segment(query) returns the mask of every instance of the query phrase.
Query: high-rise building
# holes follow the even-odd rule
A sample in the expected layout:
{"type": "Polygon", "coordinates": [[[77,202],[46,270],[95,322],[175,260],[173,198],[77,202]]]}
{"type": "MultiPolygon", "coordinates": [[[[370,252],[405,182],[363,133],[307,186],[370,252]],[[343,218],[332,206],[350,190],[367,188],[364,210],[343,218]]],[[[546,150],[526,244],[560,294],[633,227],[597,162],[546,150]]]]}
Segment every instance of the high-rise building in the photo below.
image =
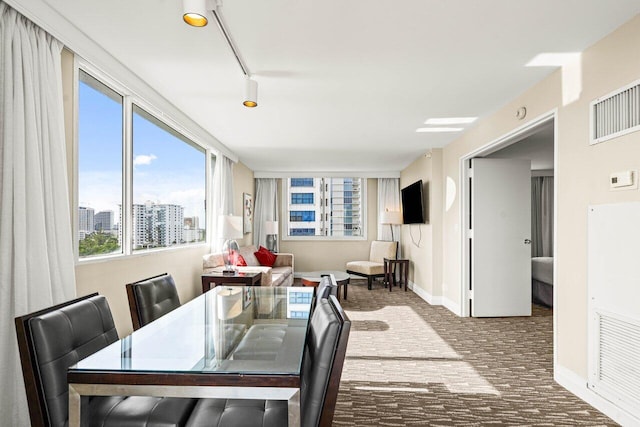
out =
{"type": "Polygon", "coordinates": [[[78,207],[78,235],[79,240],[84,240],[85,236],[94,232],[94,209],[87,207],[78,207]]]}
{"type": "Polygon", "coordinates": [[[99,212],[94,215],[94,230],[98,232],[103,232],[108,233],[113,230],[114,220],[114,212],[109,210],[110,211],[103,211],[99,212]]]}
{"type": "Polygon", "coordinates": [[[334,236],[358,236],[362,235],[361,224],[361,180],[358,178],[325,178],[325,182],[328,188],[328,195],[324,195],[329,199],[328,205],[331,219],[330,224],[331,229],[329,235],[334,236]]]}
{"type": "Polygon", "coordinates": [[[290,181],[288,198],[289,226],[289,236],[305,236],[324,235],[324,230],[322,224],[324,203],[322,197],[322,178],[291,178],[290,181]]]}
{"type": "MultiPolygon", "coordinates": [[[[133,219],[132,223],[133,233],[133,249],[144,249],[156,247],[164,247],[184,243],[185,241],[183,234],[184,230],[184,209],[181,205],[167,204],[157,204],[149,201],[144,204],[133,204],[133,219]]],[[[119,227],[119,240],[121,243],[122,236],[121,227],[119,227]]],[[[122,224],[121,212],[120,214],[120,224],[122,224]]]]}
{"type": "Polygon", "coordinates": [[[150,230],[153,238],[153,242],[158,246],[169,246],[183,243],[184,216],[184,207],[172,204],[164,204],[160,205],[152,204],[147,204],[147,215],[150,220],[147,226],[150,230]]]}
{"type": "Polygon", "coordinates": [[[362,236],[361,221],[361,178],[330,178],[290,178],[288,200],[288,231],[290,236],[362,236]]]}
{"type": "Polygon", "coordinates": [[[204,230],[199,228],[195,229],[184,228],[183,233],[183,239],[185,243],[189,243],[200,242],[204,241],[205,235],[204,230]]]}
{"type": "Polygon", "coordinates": [[[185,217],[184,220],[184,228],[186,229],[190,229],[195,230],[200,228],[199,225],[199,217],[195,216],[191,217],[185,217]]]}

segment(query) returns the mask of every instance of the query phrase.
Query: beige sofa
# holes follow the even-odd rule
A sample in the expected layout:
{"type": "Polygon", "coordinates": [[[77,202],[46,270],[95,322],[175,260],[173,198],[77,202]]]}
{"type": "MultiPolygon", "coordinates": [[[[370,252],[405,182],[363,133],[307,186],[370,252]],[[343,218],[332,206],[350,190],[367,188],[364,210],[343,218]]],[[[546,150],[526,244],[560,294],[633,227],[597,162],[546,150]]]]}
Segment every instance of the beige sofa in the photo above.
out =
{"type": "MultiPolygon", "coordinates": [[[[246,246],[240,248],[239,252],[246,261],[247,266],[241,266],[235,267],[241,272],[261,272],[261,286],[292,286],[294,278],[294,259],[293,254],[287,253],[276,253],[277,257],[273,267],[261,266],[254,254],[258,250],[254,245],[246,246]]],[[[223,252],[219,252],[208,254],[203,256],[203,273],[218,272],[222,272],[224,268],[223,252]]]]}

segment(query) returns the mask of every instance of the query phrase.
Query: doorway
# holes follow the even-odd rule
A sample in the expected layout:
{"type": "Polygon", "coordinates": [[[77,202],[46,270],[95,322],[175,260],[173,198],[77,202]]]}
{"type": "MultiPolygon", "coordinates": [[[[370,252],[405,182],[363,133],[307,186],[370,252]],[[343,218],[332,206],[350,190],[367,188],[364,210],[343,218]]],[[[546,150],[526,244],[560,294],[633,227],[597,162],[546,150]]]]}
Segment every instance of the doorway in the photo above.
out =
{"type": "MultiPolygon", "coordinates": [[[[472,205],[472,174],[471,169],[472,159],[498,157],[505,158],[505,153],[517,157],[517,146],[527,146],[526,141],[530,141],[538,135],[545,135],[553,139],[553,155],[551,160],[553,173],[557,172],[557,149],[556,112],[553,111],[531,121],[517,129],[478,149],[460,158],[461,207],[460,211],[461,217],[460,223],[463,231],[461,235],[462,241],[461,267],[462,271],[460,316],[467,317],[473,315],[472,298],[491,298],[491,295],[478,295],[477,292],[492,292],[491,288],[487,289],[475,289],[473,281],[473,235],[472,222],[473,218],[472,205]]],[[[554,195],[553,206],[553,223],[556,224],[556,204],[554,195]]],[[[557,195],[557,179],[553,179],[553,193],[557,195]]],[[[555,228],[553,234],[553,251],[555,254],[555,228]]],[[[534,160],[533,168],[540,168],[534,160]]],[[[501,265],[495,265],[490,268],[499,269],[501,265]]],[[[482,315],[492,317],[489,312],[482,315]]],[[[553,298],[555,301],[555,291],[553,291],[553,298]]],[[[552,273],[555,277],[555,268],[552,273]]]]}

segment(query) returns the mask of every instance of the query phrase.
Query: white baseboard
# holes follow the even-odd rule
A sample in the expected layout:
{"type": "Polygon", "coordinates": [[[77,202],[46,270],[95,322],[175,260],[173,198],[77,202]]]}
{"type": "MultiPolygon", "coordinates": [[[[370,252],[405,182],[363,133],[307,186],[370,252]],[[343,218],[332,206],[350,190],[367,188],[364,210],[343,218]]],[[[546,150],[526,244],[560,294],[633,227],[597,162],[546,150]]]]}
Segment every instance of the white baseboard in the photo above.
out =
{"type": "Polygon", "coordinates": [[[418,286],[413,282],[409,280],[409,288],[417,295],[428,303],[432,305],[439,305],[443,306],[455,314],[460,316],[460,305],[447,298],[442,296],[434,296],[422,288],[418,286]]]}
{"type": "Polygon", "coordinates": [[[420,297],[428,303],[432,305],[442,305],[442,297],[438,296],[434,296],[422,288],[417,286],[414,282],[410,281],[408,287],[410,289],[420,297]]]}
{"type": "Polygon", "coordinates": [[[458,316],[461,316],[461,309],[460,304],[449,299],[450,298],[442,297],[442,305],[449,310],[458,316]]]}
{"type": "Polygon", "coordinates": [[[575,395],[623,426],[640,426],[640,420],[609,401],[605,399],[588,388],[587,383],[587,379],[562,366],[556,364],[554,368],[554,380],[563,387],[575,395]]]}

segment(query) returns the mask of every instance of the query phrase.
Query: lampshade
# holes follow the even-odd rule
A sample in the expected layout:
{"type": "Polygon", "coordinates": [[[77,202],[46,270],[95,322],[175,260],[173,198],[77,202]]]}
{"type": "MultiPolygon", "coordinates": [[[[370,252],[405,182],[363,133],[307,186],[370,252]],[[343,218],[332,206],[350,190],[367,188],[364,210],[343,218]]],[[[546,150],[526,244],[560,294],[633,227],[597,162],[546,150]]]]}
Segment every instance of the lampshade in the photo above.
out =
{"type": "Polygon", "coordinates": [[[243,105],[247,107],[252,108],[257,106],[257,92],[258,86],[256,81],[248,77],[247,76],[246,83],[245,99],[243,105]]]}
{"type": "Polygon", "coordinates": [[[270,235],[279,234],[278,231],[279,226],[278,221],[266,221],[265,224],[265,233],[266,235],[270,235]]]}
{"type": "Polygon", "coordinates": [[[380,223],[383,224],[388,224],[395,225],[402,224],[403,222],[402,215],[400,211],[392,211],[386,210],[380,214],[380,223]]]}
{"type": "Polygon", "coordinates": [[[218,218],[218,228],[220,232],[221,237],[225,239],[238,239],[243,237],[243,219],[241,216],[225,215],[220,215],[218,218]]]}
{"type": "Polygon", "coordinates": [[[228,287],[223,289],[216,295],[217,305],[217,317],[221,320],[226,320],[234,318],[241,314],[243,307],[242,295],[243,287],[228,287]]]}
{"type": "Polygon", "coordinates": [[[183,0],[183,20],[189,25],[196,27],[201,27],[206,26],[208,22],[207,15],[209,9],[207,8],[208,4],[207,0],[183,0]]]}

